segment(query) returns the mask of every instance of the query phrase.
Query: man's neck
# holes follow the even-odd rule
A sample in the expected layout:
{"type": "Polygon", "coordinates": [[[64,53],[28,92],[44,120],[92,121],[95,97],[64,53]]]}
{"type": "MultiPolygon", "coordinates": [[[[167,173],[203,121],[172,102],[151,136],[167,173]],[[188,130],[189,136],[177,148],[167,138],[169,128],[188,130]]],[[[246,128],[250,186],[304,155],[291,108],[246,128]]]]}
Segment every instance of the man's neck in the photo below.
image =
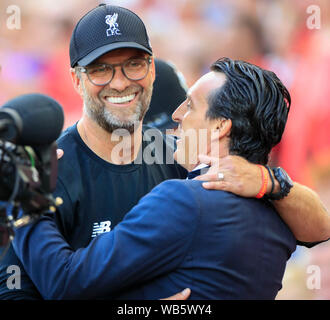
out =
{"type": "MultiPolygon", "coordinates": [[[[220,159],[221,158],[229,155],[228,140],[221,139],[223,140],[219,141],[218,141],[211,143],[210,148],[207,150],[206,155],[212,158],[220,159]]],[[[197,163],[193,164],[183,164],[182,166],[190,172],[196,170],[205,168],[207,165],[198,161],[197,163]]],[[[212,164],[211,164],[208,166],[212,166],[212,164]]]]}
{"type": "Polygon", "coordinates": [[[123,165],[132,163],[136,159],[142,143],[142,121],[136,128],[133,134],[125,135],[120,135],[108,132],[102,128],[95,122],[85,115],[79,120],[77,127],[79,135],[87,146],[97,155],[104,160],[111,163],[119,165],[123,165]]]}

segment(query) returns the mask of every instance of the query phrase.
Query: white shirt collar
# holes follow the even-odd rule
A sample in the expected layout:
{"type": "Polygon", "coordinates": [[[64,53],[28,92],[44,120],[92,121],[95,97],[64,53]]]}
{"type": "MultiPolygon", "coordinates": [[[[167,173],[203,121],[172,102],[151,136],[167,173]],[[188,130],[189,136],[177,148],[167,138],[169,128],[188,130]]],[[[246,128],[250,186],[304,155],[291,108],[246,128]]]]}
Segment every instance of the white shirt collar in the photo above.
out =
{"type": "Polygon", "coordinates": [[[202,163],[198,165],[191,171],[191,172],[202,169],[207,167],[209,166],[203,163],[202,163]]]}

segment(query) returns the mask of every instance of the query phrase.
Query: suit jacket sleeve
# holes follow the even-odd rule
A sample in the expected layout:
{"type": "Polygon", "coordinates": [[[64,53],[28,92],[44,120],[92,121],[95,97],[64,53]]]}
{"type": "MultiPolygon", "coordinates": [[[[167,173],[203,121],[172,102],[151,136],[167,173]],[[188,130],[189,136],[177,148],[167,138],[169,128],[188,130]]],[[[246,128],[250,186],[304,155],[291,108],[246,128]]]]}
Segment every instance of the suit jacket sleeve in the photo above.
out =
{"type": "Polygon", "coordinates": [[[174,269],[183,261],[192,241],[192,237],[197,227],[199,209],[189,188],[183,183],[178,180],[170,180],[160,184],[147,195],[126,215],[124,220],[110,232],[102,234],[94,239],[87,247],[73,251],[58,231],[52,217],[44,216],[34,224],[19,229],[13,242],[14,248],[25,269],[44,298],[57,299],[76,299],[99,298],[111,295],[127,286],[145,281],[174,269]]]}

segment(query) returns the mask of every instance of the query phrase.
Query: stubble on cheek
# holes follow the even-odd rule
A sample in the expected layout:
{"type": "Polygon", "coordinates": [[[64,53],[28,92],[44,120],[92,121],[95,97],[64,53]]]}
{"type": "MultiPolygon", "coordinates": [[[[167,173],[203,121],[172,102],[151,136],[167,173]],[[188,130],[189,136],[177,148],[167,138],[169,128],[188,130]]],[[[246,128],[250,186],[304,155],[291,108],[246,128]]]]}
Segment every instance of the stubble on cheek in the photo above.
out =
{"type": "Polygon", "coordinates": [[[148,109],[151,101],[152,91],[153,87],[152,85],[145,89],[140,86],[132,86],[121,93],[115,90],[103,89],[97,94],[97,98],[93,98],[87,91],[83,85],[84,99],[84,112],[93,120],[106,131],[111,133],[117,129],[125,129],[129,131],[129,133],[133,133],[136,125],[143,120],[144,116],[148,109]],[[128,95],[139,90],[140,95],[133,112],[130,110],[121,110],[116,111],[108,109],[102,97],[114,95],[128,95]]]}

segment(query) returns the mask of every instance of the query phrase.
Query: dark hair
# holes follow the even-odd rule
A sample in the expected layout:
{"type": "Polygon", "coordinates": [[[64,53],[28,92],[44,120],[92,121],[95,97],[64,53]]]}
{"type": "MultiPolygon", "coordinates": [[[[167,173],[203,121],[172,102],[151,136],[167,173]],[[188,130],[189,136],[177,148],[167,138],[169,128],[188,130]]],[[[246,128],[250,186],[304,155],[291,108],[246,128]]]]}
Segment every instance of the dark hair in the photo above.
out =
{"type": "Polygon", "coordinates": [[[267,164],[269,153],[274,146],[280,142],[285,126],[290,108],[291,102],[290,94],[286,88],[278,78],[274,72],[268,71],[249,63],[242,61],[235,61],[228,58],[223,58],[218,60],[211,66],[211,70],[217,72],[221,72],[225,74],[226,80],[223,86],[213,91],[209,97],[209,108],[205,116],[210,119],[218,119],[220,118],[231,119],[232,125],[230,137],[229,152],[231,154],[239,155],[254,163],[267,164]]]}

